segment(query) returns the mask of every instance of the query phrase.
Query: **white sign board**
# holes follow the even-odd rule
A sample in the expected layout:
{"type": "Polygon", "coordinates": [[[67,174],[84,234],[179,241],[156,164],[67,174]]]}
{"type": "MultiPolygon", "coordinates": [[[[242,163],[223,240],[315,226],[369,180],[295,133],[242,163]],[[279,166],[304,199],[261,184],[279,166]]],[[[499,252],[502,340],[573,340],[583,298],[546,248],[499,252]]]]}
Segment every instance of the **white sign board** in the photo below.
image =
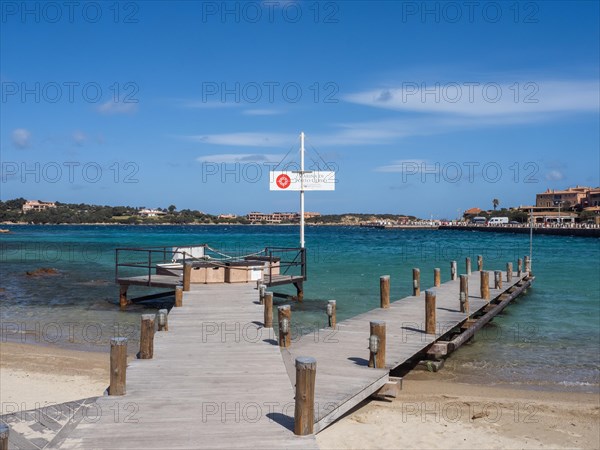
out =
{"type": "MultiPolygon", "coordinates": [[[[331,191],[335,190],[335,172],[331,171],[311,171],[303,174],[304,191],[331,191]]],[[[293,171],[270,171],[270,191],[301,191],[301,174],[293,171]]]]}

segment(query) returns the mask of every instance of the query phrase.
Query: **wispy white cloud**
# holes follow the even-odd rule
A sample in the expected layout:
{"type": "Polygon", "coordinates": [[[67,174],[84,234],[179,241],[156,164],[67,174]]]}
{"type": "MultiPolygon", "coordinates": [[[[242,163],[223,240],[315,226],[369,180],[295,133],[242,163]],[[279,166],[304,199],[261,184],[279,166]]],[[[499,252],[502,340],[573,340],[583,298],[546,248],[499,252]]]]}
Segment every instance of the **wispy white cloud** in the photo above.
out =
{"type": "Polygon", "coordinates": [[[12,135],[11,135],[14,146],[20,149],[24,149],[29,147],[31,143],[31,133],[27,129],[21,128],[13,130],[12,135]]]}
{"type": "Polygon", "coordinates": [[[550,170],[545,176],[546,180],[551,181],[559,181],[564,179],[565,177],[563,172],[559,170],[550,170]]]}
{"type": "Polygon", "coordinates": [[[242,103],[238,102],[212,101],[192,100],[176,100],[177,105],[184,108],[197,109],[208,109],[229,108],[238,107],[242,106],[242,103]]]}
{"type": "Polygon", "coordinates": [[[245,115],[256,116],[261,116],[278,115],[283,113],[284,112],[280,110],[268,109],[248,109],[241,112],[245,115]]]}
{"type": "Polygon", "coordinates": [[[123,102],[121,101],[117,102],[110,100],[106,102],[101,104],[97,107],[97,111],[102,114],[108,115],[129,114],[133,114],[137,112],[138,108],[138,104],[130,102],[123,102]]]}
{"type": "Polygon", "coordinates": [[[251,162],[256,163],[278,163],[283,159],[284,155],[282,154],[265,154],[261,153],[249,154],[248,153],[242,154],[234,154],[228,153],[226,154],[215,154],[202,156],[197,158],[197,162],[210,163],[247,163],[251,162]]]}
{"type": "Polygon", "coordinates": [[[76,131],[72,133],[71,137],[76,146],[81,146],[86,142],[87,138],[86,134],[81,131],[76,131]]]}
{"type": "Polygon", "coordinates": [[[403,83],[398,87],[370,89],[346,95],[343,99],[349,102],[373,107],[401,111],[424,113],[432,113],[468,117],[491,117],[556,113],[585,112],[598,112],[600,108],[599,94],[600,88],[598,81],[561,81],[485,82],[474,84],[463,81],[447,83],[403,83]]]}
{"type": "Polygon", "coordinates": [[[422,171],[429,170],[428,164],[428,160],[418,159],[405,159],[403,160],[397,160],[388,165],[377,167],[374,171],[381,172],[410,173],[414,174],[422,171]]]}
{"type": "Polygon", "coordinates": [[[288,146],[297,139],[295,135],[289,134],[261,132],[242,132],[238,133],[211,134],[201,135],[184,136],[185,139],[204,144],[250,147],[277,147],[288,146]]]}

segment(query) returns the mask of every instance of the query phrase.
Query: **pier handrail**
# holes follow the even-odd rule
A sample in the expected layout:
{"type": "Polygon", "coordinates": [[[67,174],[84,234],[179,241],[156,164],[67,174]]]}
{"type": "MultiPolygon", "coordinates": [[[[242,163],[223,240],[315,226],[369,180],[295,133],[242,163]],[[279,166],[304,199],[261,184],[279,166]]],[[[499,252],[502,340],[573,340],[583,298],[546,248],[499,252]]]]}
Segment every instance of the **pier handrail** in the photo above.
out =
{"type": "MultiPolygon", "coordinates": [[[[300,266],[300,275],[305,282],[307,278],[306,257],[306,249],[301,247],[265,247],[265,252],[268,256],[271,263],[276,254],[295,252],[294,258],[288,261],[280,260],[279,267],[282,274],[287,274],[291,268],[300,266]]],[[[273,263],[269,264],[269,280],[273,280],[272,275],[273,263]]]]}
{"type": "MultiPolygon", "coordinates": [[[[170,263],[174,261],[173,255],[181,256],[175,259],[184,266],[189,262],[208,261],[216,264],[243,260],[247,257],[263,255],[268,259],[269,282],[273,280],[273,271],[274,261],[279,258],[278,265],[281,275],[287,275],[294,267],[300,267],[300,277],[304,282],[307,278],[306,259],[306,249],[298,247],[267,247],[262,250],[248,255],[234,256],[226,255],[210,247],[206,244],[198,245],[174,246],[157,246],[140,248],[124,247],[115,249],[115,282],[119,283],[121,269],[125,268],[144,269],[147,275],[146,285],[151,287],[152,283],[153,272],[159,264],[170,263]],[[227,257],[223,259],[212,258],[208,255],[201,257],[194,256],[186,250],[200,247],[204,248],[205,252],[208,250],[227,257]],[[127,253],[131,257],[126,261],[122,261],[127,253]],[[293,256],[287,256],[292,252],[293,256]]],[[[291,274],[291,277],[298,278],[298,275],[291,274]]]]}
{"type": "Polygon", "coordinates": [[[179,250],[180,247],[185,249],[202,247],[206,248],[206,244],[199,245],[191,245],[175,247],[176,246],[159,246],[140,248],[124,247],[115,249],[115,283],[119,281],[119,268],[128,267],[142,269],[147,269],[147,274],[148,278],[147,285],[151,286],[152,271],[159,263],[168,263],[173,261],[172,255],[180,255],[183,266],[189,261],[194,261],[200,259],[193,256],[184,250],[179,250]],[[136,261],[120,262],[120,254],[125,252],[146,254],[140,257],[141,261],[136,261]],[[153,255],[162,255],[162,259],[156,259],[153,255]]]}

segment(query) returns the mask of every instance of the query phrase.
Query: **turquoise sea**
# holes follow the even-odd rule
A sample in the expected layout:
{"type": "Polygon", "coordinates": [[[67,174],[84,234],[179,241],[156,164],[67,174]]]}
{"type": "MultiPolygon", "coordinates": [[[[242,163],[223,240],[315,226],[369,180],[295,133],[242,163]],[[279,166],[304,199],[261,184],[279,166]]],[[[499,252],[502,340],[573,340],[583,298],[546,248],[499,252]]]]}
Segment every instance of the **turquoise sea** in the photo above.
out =
{"type": "MultiPolygon", "coordinates": [[[[130,336],[135,347],[141,313],[161,305],[142,306],[136,304],[123,313],[118,309],[118,288],[114,283],[115,247],[128,247],[208,244],[227,253],[244,254],[255,252],[267,246],[297,246],[298,228],[294,226],[7,226],[13,233],[0,235],[0,313],[2,340],[107,351],[110,337],[117,335],[130,336]],[[25,273],[43,267],[56,268],[59,275],[31,277],[25,273]]],[[[510,306],[477,336],[474,342],[461,348],[448,359],[444,374],[464,381],[532,388],[600,392],[600,239],[550,236],[534,236],[533,269],[536,279],[534,286],[510,306]]],[[[442,268],[442,281],[448,281],[450,260],[458,260],[460,274],[464,271],[464,258],[470,256],[474,262],[478,253],[484,256],[486,269],[504,269],[507,263],[529,253],[529,236],[461,231],[367,229],[356,227],[309,227],[306,231],[308,271],[304,303],[293,303],[293,322],[308,330],[326,325],[324,310],[327,300],[337,299],[338,321],[378,306],[379,275],[390,274],[392,299],[410,296],[412,267],[420,267],[423,287],[433,285],[433,267],[442,268]]],[[[279,291],[293,293],[294,288],[284,287],[279,291]]],[[[173,298],[161,300],[168,307],[173,298]]]]}

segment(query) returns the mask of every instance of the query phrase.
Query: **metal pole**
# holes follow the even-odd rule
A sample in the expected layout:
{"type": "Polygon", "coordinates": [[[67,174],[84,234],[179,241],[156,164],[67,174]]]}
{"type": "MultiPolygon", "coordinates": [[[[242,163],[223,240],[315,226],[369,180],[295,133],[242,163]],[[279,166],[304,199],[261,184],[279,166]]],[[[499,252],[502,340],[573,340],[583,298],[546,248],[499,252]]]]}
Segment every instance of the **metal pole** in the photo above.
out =
{"type": "Polygon", "coordinates": [[[300,196],[300,247],[303,248],[305,247],[304,229],[305,224],[304,221],[304,150],[304,134],[305,133],[301,132],[301,142],[300,157],[301,161],[300,172],[301,179],[300,181],[301,185],[300,196]]]}
{"type": "Polygon", "coordinates": [[[530,209],[530,246],[529,253],[530,261],[532,261],[532,248],[533,228],[533,209],[530,209]]]}

